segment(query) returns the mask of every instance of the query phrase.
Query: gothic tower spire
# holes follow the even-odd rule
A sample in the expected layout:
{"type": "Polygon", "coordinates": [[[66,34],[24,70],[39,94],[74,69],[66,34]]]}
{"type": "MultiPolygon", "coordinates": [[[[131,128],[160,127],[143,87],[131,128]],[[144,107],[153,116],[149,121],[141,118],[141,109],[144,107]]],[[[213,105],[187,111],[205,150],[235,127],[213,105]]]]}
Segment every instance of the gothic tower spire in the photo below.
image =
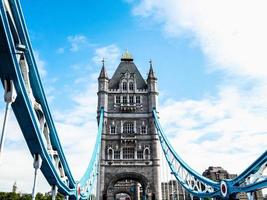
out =
{"type": "Polygon", "coordinates": [[[108,88],[109,80],[105,67],[105,62],[103,57],[102,62],[102,66],[98,79],[98,109],[99,111],[102,106],[105,110],[107,109],[108,99],[108,88]]]}
{"type": "Polygon", "coordinates": [[[99,79],[101,78],[105,78],[108,79],[108,77],[105,67],[105,61],[103,57],[102,62],[102,67],[100,72],[99,79]]]}
{"type": "Polygon", "coordinates": [[[157,80],[157,79],[154,72],[152,64],[152,60],[150,58],[149,64],[150,62],[150,67],[148,75],[148,79],[153,79],[157,80]]]}

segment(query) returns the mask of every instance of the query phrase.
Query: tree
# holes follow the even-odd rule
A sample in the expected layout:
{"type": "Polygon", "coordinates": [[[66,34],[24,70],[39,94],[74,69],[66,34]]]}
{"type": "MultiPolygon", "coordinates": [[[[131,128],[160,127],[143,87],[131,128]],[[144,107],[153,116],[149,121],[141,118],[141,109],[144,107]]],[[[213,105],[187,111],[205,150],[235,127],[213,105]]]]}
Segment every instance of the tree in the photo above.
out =
{"type": "MultiPolygon", "coordinates": [[[[30,194],[21,194],[23,195],[15,193],[0,192],[0,200],[31,200],[32,198],[30,194]]],[[[41,193],[37,193],[36,196],[36,200],[51,200],[51,195],[44,195],[41,193]]],[[[63,200],[64,198],[65,197],[61,194],[58,194],[56,198],[56,200],[63,200]]]]}

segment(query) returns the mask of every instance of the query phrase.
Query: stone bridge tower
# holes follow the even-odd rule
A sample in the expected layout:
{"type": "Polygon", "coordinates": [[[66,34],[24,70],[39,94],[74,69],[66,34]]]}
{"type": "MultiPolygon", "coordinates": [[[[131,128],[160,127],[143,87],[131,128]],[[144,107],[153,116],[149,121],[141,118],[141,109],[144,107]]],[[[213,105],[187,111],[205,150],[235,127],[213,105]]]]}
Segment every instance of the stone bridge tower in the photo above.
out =
{"type": "Polygon", "coordinates": [[[131,55],[126,51],[123,55],[119,65],[111,79],[109,79],[103,61],[103,65],[98,80],[98,110],[103,106],[105,111],[104,118],[104,126],[102,136],[102,146],[100,158],[100,174],[98,180],[98,189],[99,199],[108,200],[113,200],[122,198],[126,199],[137,200],[144,199],[157,200],[161,200],[161,187],[159,179],[160,171],[159,142],[152,114],[152,109],[157,107],[157,96],[158,94],[156,85],[157,79],[154,73],[151,61],[147,79],[145,81],[134,63],[131,55]]]}

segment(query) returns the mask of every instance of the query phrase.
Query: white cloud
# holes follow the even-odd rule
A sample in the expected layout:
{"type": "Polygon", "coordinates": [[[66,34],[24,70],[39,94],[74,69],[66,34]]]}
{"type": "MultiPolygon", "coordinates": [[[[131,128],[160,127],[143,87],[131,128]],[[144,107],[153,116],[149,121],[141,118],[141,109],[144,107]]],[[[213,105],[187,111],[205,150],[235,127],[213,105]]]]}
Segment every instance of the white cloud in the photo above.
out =
{"type": "Polygon", "coordinates": [[[135,6],[133,11],[135,15],[152,18],[157,22],[162,24],[165,32],[170,36],[179,38],[191,36],[194,41],[199,44],[204,54],[206,55],[213,67],[224,70],[230,74],[239,75],[252,78],[266,78],[267,74],[266,68],[267,64],[265,53],[267,50],[267,42],[266,38],[267,30],[267,26],[265,22],[267,15],[266,11],[267,3],[263,0],[251,1],[235,0],[237,1],[227,0],[222,1],[204,0],[199,1],[193,0],[168,0],[164,1],[158,0],[142,0],[135,6]]]}
{"type": "MultiPolygon", "coordinates": [[[[17,122],[11,109],[11,114],[8,120],[4,149],[0,166],[0,191],[11,191],[14,183],[16,181],[18,185],[18,191],[25,193],[30,193],[32,188],[33,182],[33,176],[34,172],[33,165],[33,160],[30,153],[25,140],[17,122]]],[[[46,192],[50,190],[50,188],[47,182],[41,173],[39,173],[38,178],[37,190],[40,191],[46,192]]],[[[3,116],[4,112],[1,108],[0,119],[1,128],[2,130],[3,116]]]]}
{"type": "MultiPolygon", "coordinates": [[[[266,151],[267,141],[267,108],[266,87],[260,89],[252,90],[245,92],[234,86],[229,86],[221,89],[217,97],[207,97],[200,100],[186,100],[180,101],[174,100],[170,100],[160,107],[160,111],[159,115],[166,134],[171,143],[176,151],[189,166],[201,173],[210,166],[221,166],[229,172],[239,174],[244,170],[264,152],[266,151]]],[[[267,175],[267,168],[263,174],[267,175]]]]}
{"type": "Polygon", "coordinates": [[[87,85],[87,87],[79,91],[75,91],[71,94],[73,103],[74,106],[68,110],[55,112],[55,117],[56,125],[61,143],[62,143],[65,151],[66,157],[70,165],[73,174],[76,179],[79,180],[85,171],[91,157],[95,142],[97,131],[96,111],[97,109],[97,85],[95,79],[87,85]]]}
{"type": "Polygon", "coordinates": [[[71,46],[69,50],[72,52],[76,52],[80,50],[83,46],[88,44],[88,41],[86,36],[82,35],[75,35],[71,36],[68,36],[67,39],[69,42],[71,46]]]}
{"type": "Polygon", "coordinates": [[[208,61],[210,69],[219,69],[228,74],[225,78],[227,83],[221,83],[218,93],[198,100],[169,100],[162,105],[160,112],[161,120],[177,152],[194,168],[201,172],[210,165],[218,165],[222,166],[232,173],[239,173],[266,150],[267,128],[266,124],[267,114],[266,81],[267,73],[265,53],[267,49],[267,41],[266,37],[267,27],[265,21],[267,17],[266,8],[267,4],[265,0],[249,1],[239,0],[235,1],[227,0],[223,1],[203,0],[199,1],[193,0],[140,0],[133,2],[133,14],[147,19],[148,24],[154,23],[159,24],[167,36],[178,39],[189,38],[193,44],[197,43],[208,61]]]}
{"type": "MultiPolygon", "coordinates": [[[[54,118],[61,144],[62,144],[69,165],[74,176],[75,180],[79,180],[85,171],[91,157],[95,142],[97,131],[96,111],[97,105],[97,98],[96,91],[97,93],[96,79],[95,79],[80,91],[73,91],[72,98],[74,105],[70,110],[60,111],[55,112],[55,118],[54,118]]],[[[7,132],[4,155],[2,164],[0,166],[0,191],[10,191],[16,180],[20,191],[27,193],[31,192],[33,176],[32,158],[14,115],[12,113],[8,121],[7,132]],[[17,163],[20,159],[19,168],[17,163]]],[[[46,192],[50,190],[50,187],[41,173],[39,175],[37,189],[38,192],[46,192]]],[[[0,110],[0,124],[2,124],[4,110],[0,110]]]]}
{"type": "Polygon", "coordinates": [[[35,50],[34,49],[34,54],[36,62],[38,69],[39,72],[42,78],[44,78],[47,74],[47,72],[45,66],[46,65],[45,61],[40,58],[40,54],[39,51],[35,50]]]}
{"type": "MultiPolygon", "coordinates": [[[[96,110],[97,106],[96,85],[94,81],[87,86],[84,91],[77,91],[73,92],[73,100],[75,103],[72,109],[65,111],[55,112],[55,121],[59,137],[72,172],[74,176],[75,180],[79,180],[85,171],[91,157],[95,142],[97,131],[96,110]]],[[[11,191],[13,185],[16,180],[20,191],[27,193],[31,192],[33,176],[32,158],[22,133],[14,116],[11,111],[11,115],[8,121],[6,142],[5,143],[5,149],[2,163],[0,166],[0,191],[11,191]],[[18,159],[19,161],[19,168],[18,165],[18,159]]],[[[38,179],[37,191],[42,192],[46,192],[51,189],[41,172],[38,179]]],[[[2,124],[3,118],[3,110],[0,111],[0,124],[2,124]]]]}
{"type": "Polygon", "coordinates": [[[116,63],[118,63],[119,58],[121,55],[121,51],[117,45],[113,44],[106,46],[97,48],[95,51],[95,54],[92,60],[93,60],[94,63],[98,65],[100,64],[103,58],[104,58],[106,62],[109,69],[114,69],[116,63]]]}

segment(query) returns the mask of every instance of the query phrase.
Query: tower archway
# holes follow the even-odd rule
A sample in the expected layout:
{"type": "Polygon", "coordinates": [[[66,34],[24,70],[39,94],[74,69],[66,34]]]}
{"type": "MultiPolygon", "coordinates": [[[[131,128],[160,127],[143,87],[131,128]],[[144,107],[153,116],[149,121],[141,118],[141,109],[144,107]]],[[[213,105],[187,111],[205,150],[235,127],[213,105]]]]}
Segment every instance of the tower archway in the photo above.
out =
{"type": "Polygon", "coordinates": [[[119,194],[123,193],[128,194],[131,199],[132,200],[141,200],[148,196],[148,180],[144,175],[136,173],[131,172],[121,173],[115,175],[111,177],[109,182],[106,187],[106,195],[108,199],[112,199],[112,196],[115,200],[118,198],[117,194],[119,194]]]}

